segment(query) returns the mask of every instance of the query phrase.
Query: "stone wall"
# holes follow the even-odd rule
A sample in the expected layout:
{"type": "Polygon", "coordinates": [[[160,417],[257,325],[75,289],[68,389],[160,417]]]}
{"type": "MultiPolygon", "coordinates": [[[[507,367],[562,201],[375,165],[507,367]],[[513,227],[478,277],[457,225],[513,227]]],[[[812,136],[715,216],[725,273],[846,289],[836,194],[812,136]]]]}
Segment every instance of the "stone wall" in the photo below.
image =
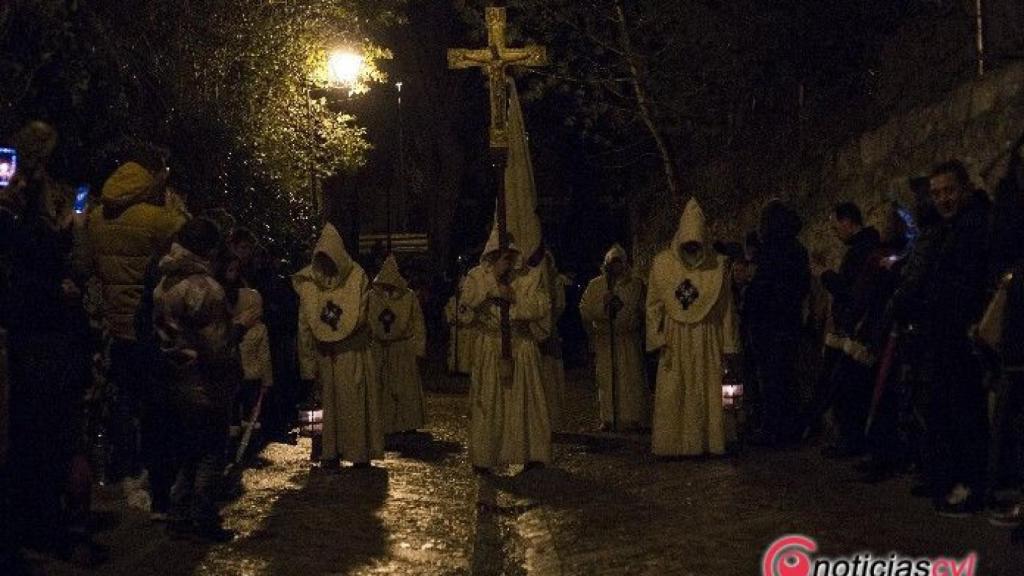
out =
{"type": "Polygon", "coordinates": [[[803,236],[811,252],[834,253],[838,247],[832,238],[827,222],[832,206],[839,201],[851,200],[859,204],[865,213],[880,202],[893,201],[908,207],[913,206],[913,196],[909,184],[909,178],[926,175],[935,164],[953,158],[961,159],[968,167],[977,186],[992,191],[1003,174],[1014,144],[1024,133],[1024,64],[1017,63],[961,85],[937,102],[890,119],[886,124],[849,141],[839,149],[828,155],[824,164],[806,170],[797,177],[798,185],[789,198],[808,222],[803,236]]]}
{"type": "MultiPolygon", "coordinates": [[[[827,222],[834,204],[851,199],[866,213],[881,202],[894,201],[908,208],[913,206],[910,178],[926,175],[936,163],[959,157],[968,167],[976,184],[991,191],[1004,173],[1014,142],[1024,134],[1024,63],[1018,62],[988,73],[984,78],[967,81],[932,103],[891,118],[886,124],[852,139],[836,149],[816,151],[817,162],[810,163],[793,158],[779,162],[777,153],[770,161],[758,163],[756,155],[725,158],[691,173],[686,186],[700,198],[716,238],[738,240],[756,225],[759,209],[769,197],[782,197],[799,210],[806,224],[802,237],[812,255],[832,263],[843,253],[827,222]]],[[[649,206],[646,212],[652,216],[636,227],[636,260],[643,266],[657,250],[664,246],[675,230],[680,204],[662,198],[663,206],[649,206]]],[[[842,122],[843,110],[836,110],[836,122],[842,122]]]]}

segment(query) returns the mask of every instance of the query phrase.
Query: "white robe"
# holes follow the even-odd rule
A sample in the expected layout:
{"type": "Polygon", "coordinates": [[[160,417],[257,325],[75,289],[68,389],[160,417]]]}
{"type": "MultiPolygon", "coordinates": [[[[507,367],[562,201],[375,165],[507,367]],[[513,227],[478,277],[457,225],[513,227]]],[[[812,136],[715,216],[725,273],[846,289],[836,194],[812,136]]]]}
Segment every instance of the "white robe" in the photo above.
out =
{"type": "Polygon", "coordinates": [[[551,334],[551,308],[547,294],[540,284],[540,276],[534,269],[511,282],[516,301],[511,306],[513,371],[511,381],[507,385],[501,382],[500,373],[501,350],[500,307],[489,298],[496,293],[498,286],[488,265],[481,265],[470,272],[463,296],[467,306],[474,310],[481,329],[473,354],[474,364],[471,375],[469,455],[473,465],[487,468],[533,462],[551,462],[551,430],[541,369],[541,359],[537,343],[551,334]]]}
{"type": "Polygon", "coordinates": [[[553,431],[562,430],[565,426],[565,375],[561,341],[557,326],[566,306],[565,289],[559,277],[553,258],[548,253],[545,264],[539,267],[542,282],[548,291],[551,305],[551,322],[552,328],[550,337],[541,343],[542,355],[542,372],[550,424],[553,431]]]}
{"type": "Polygon", "coordinates": [[[599,412],[602,423],[609,425],[614,423],[618,430],[646,426],[649,420],[648,396],[645,373],[642,336],[641,332],[644,316],[644,284],[639,278],[625,277],[616,284],[614,293],[623,304],[616,316],[614,327],[615,362],[612,361],[612,332],[608,312],[603,301],[608,291],[607,278],[603,275],[591,280],[581,298],[580,311],[595,354],[595,370],[598,390],[599,412]]]}
{"type": "Polygon", "coordinates": [[[298,344],[301,375],[303,379],[316,379],[322,388],[323,424],[322,460],[330,460],[342,458],[354,463],[365,463],[384,456],[384,436],[381,418],[380,393],[370,346],[371,334],[367,321],[368,278],[360,266],[349,258],[339,235],[332,225],[327,226],[314,254],[323,252],[332,260],[340,271],[341,280],[326,278],[312,265],[295,274],[293,283],[300,298],[298,344]]]}
{"type": "MultiPolygon", "coordinates": [[[[448,354],[448,368],[451,373],[470,374],[472,367],[472,352],[477,334],[475,323],[475,317],[471,310],[465,306],[460,295],[450,298],[445,308],[445,315],[449,328],[450,336],[448,354]]],[[[463,290],[460,285],[459,290],[463,290]]]]}
{"type": "Polygon", "coordinates": [[[378,378],[382,391],[382,414],[385,433],[412,431],[423,427],[425,419],[424,412],[424,397],[417,359],[425,356],[426,334],[422,310],[414,291],[407,289],[393,299],[378,291],[371,291],[369,305],[369,320],[373,334],[373,353],[378,378]]]}
{"type": "Polygon", "coordinates": [[[653,454],[665,456],[723,454],[726,449],[726,431],[722,403],[722,355],[736,353],[738,337],[730,281],[725,258],[712,253],[704,227],[703,215],[693,200],[688,205],[671,248],[656,255],[650,274],[647,298],[647,349],[661,351],[657,378],[652,433],[653,454]],[[685,262],[680,256],[680,246],[687,241],[702,242],[703,258],[696,263],[685,262]]]}

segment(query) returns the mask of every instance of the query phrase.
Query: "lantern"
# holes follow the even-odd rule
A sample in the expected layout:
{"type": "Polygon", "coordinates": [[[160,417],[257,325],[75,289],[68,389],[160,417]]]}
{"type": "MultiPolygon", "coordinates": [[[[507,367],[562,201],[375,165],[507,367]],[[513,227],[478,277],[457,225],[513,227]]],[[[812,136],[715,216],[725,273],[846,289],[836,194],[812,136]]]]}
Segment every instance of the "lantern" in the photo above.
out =
{"type": "Polygon", "coordinates": [[[736,356],[724,358],[722,370],[722,404],[724,409],[728,410],[737,411],[742,408],[742,400],[744,392],[744,388],[736,356]]]}
{"type": "Polygon", "coordinates": [[[315,408],[311,406],[305,406],[299,408],[298,415],[298,430],[299,436],[311,438],[311,444],[310,461],[316,462],[320,460],[322,449],[323,410],[319,408],[315,408]]]}
{"type": "Polygon", "coordinates": [[[323,410],[310,407],[303,407],[298,411],[299,436],[312,438],[322,434],[323,410]]]}

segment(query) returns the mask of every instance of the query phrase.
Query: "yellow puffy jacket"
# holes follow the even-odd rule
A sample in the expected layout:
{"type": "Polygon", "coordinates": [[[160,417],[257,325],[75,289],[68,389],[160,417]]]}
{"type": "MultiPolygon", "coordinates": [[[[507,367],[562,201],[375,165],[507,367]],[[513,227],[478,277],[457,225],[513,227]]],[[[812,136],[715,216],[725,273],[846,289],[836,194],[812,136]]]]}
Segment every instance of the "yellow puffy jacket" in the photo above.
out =
{"type": "Polygon", "coordinates": [[[129,162],[121,166],[111,175],[103,186],[101,205],[90,213],[88,224],[89,239],[95,273],[103,285],[103,313],[112,337],[135,340],[134,317],[142,295],[145,270],[151,258],[168,247],[173,236],[184,222],[182,215],[162,205],[164,187],[141,165],[129,162]]]}

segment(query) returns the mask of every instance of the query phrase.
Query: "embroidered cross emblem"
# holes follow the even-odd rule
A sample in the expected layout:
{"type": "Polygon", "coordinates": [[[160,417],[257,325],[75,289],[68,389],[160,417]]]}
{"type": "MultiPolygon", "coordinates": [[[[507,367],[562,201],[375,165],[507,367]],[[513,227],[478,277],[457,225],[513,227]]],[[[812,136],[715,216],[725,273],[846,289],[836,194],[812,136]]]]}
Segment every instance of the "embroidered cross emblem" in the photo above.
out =
{"type": "Polygon", "coordinates": [[[324,306],[320,316],[320,321],[331,327],[333,331],[338,331],[338,325],[343,313],[343,309],[332,301],[328,301],[324,306]]]}
{"type": "Polygon", "coordinates": [[[693,284],[690,279],[687,278],[678,286],[675,292],[675,296],[682,306],[685,311],[701,296],[698,290],[693,284]]]}
{"type": "Polygon", "coordinates": [[[378,319],[384,327],[385,333],[390,334],[392,326],[396,319],[396,316],[390,308],[386,308],[379,314],[378,319]]]}

